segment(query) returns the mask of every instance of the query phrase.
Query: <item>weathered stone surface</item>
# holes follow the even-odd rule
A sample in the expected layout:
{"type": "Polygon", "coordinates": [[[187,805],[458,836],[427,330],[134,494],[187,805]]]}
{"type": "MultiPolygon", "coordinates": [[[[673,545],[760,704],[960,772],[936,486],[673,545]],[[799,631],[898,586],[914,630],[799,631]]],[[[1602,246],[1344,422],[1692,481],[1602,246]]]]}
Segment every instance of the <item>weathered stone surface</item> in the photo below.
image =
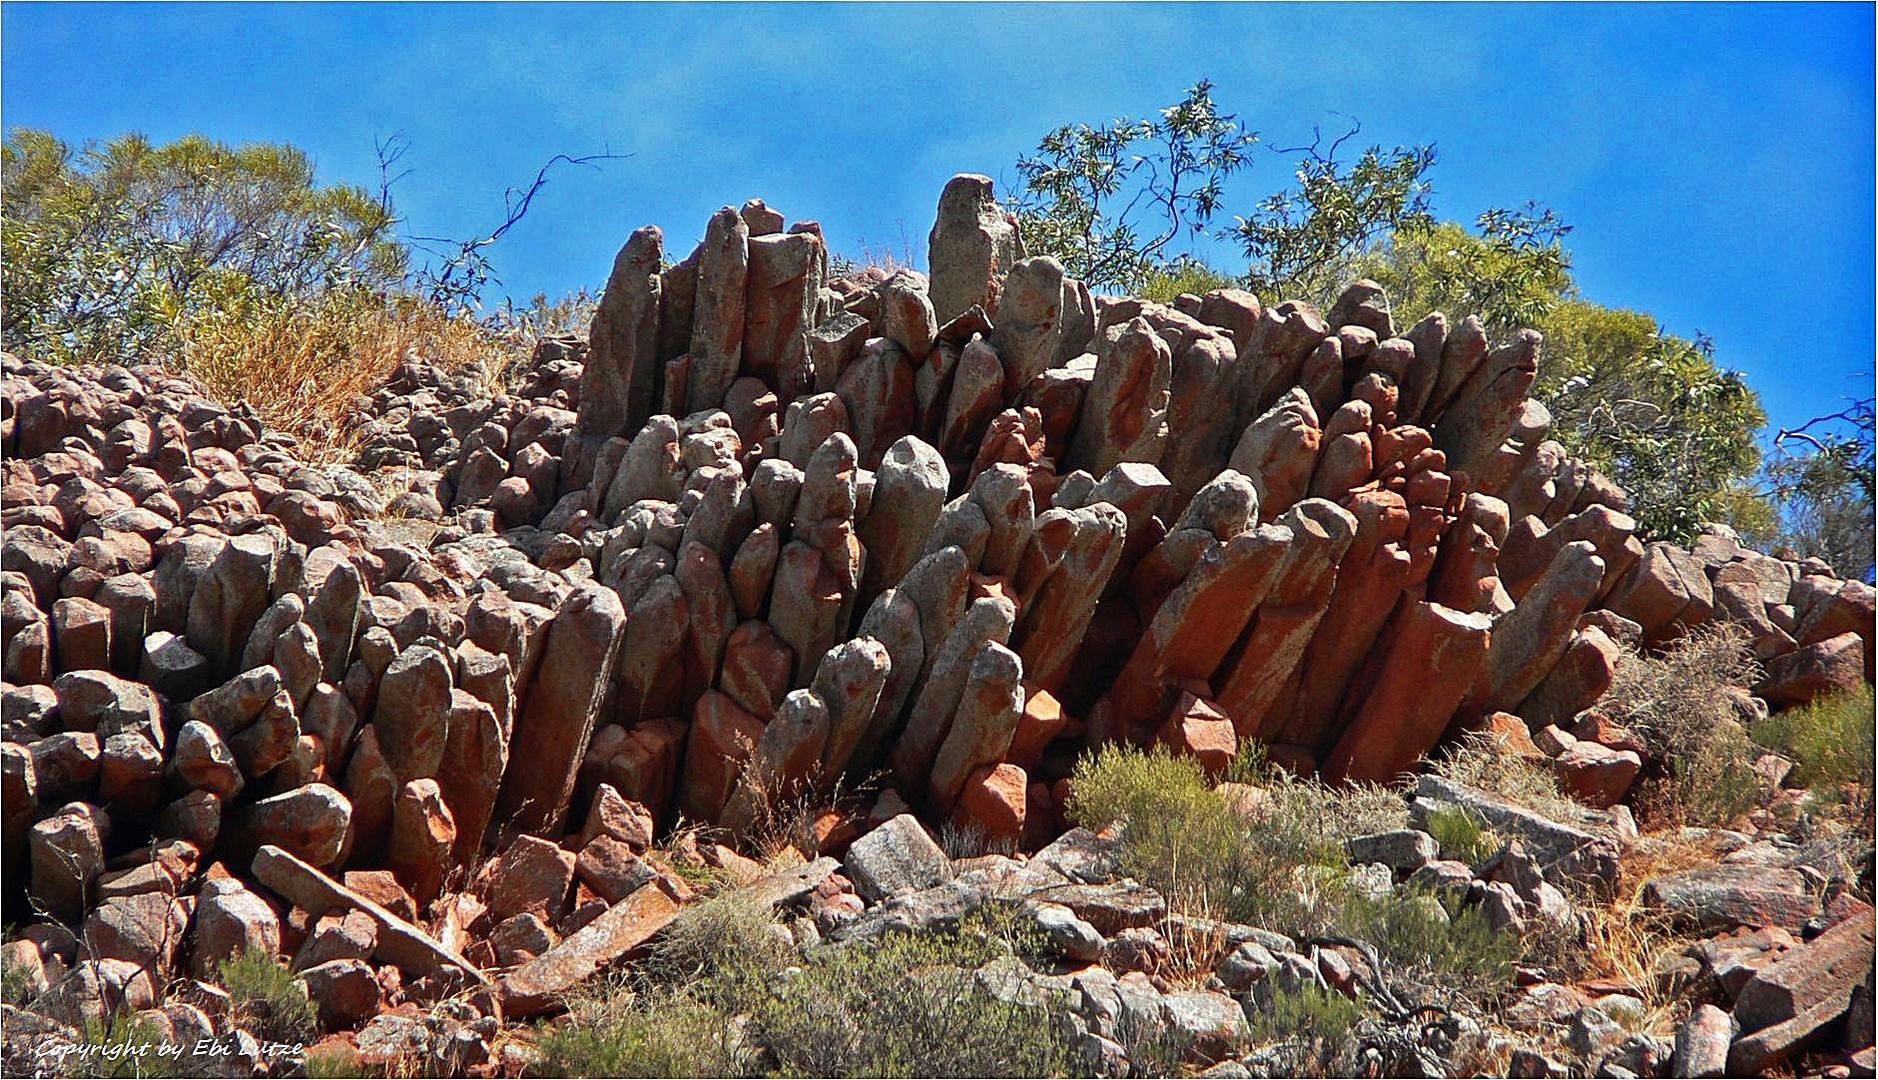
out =
{"type": "Polygon", "coordinates": [[[997,317],[990,344],[1005,367],[1004,385],[1007,393],[1015,393],[1055,363],[1064,335],[1063,323],[1065,282],[1064,269],[1058,260],[1048,255],[1022,259],[1011,266],[996,307],[997,317]]]}
{"type": "Polygon", "coordinates": [[[1030,679],[1041,688],[1053,690],[1061,686],[1095,612],[1096,602],[1120,561],[1126,534],[1126,519],[1120,510],[1105,502],[1075,510],[1049,510],[1039,516],[1019,571],[1020,591],[1028,597],[1014,640],[1030,679]]]}
{"type": "Polygon", "coordinates": [[[815,381],[809,355],[809,334],[814,322],[814,309],[825,269],[826,253],[821,237],[811,232],[753,235],[749,238],[742,371],[766,380],[785,400],[813,391],[815,381]]]}
{"type": "Polygon", "coordinates": [[[995,765],[1002,759],[1010,743],[1023,708],[1022,663],[1016,654],[995,640],[985,644],[972,661],[947,732],[932,761],[928,794],[937,807],[949,809],[971,774],[979,768],[995,765]]]}
{"type": "Polygon", "coordinates": [[[1549,880],[1579,881],[1605,893],[1615,887],[1617,875],[1617,849],[1614,841],[1569,824],[1545,818],[1529,810],[1430,774],[1417,778],[1410,812],[1418,827],[1425,827],[1428,813],[1446,806],[1468,811],[1502,836],[1519,838],[1529,854],[1536,859],[1549,880]]]}
{"type": "Polygon", "coordinates": [[[1868,908],[1762,969],[1743,988],[1735,1002],[1734,1019],[1744,1034],[1736,1039],[1729,1053],[1728,1068],[1731,1075],[1757,1072],[1804,1046],[1847,1012],[1856,987],[1868,980],[1874,963],[1874,915],[1868,908]]]}
{"type": "Polygon", "coordinates": [[[252,950],[271,956],[277,955],[281,948],[281,927],[277,913],[261,896],[232,879],[216,879],[206,883],[198,893],[194,918],[191,928],[193,944],[190,965],[200,979],[212,977],[222,961],[238,958],[252,950]]]}
{"type": "Polygon", "coordinates": [[[1819,912],[1818,900],[1803,876],[1793,869],[1724,865],[1696,868],[1654,878],[1644,884],[1641,899],[1647,905],[1711,931],[1731,929],[1738,926],[1780,926],[1794,930],[1819,912]]]}
{"type": "Polygon", "coordinates": [[[881,592],[901,581],[922,553],[927,536],[946,501],[948,474],[944,460],[934,448],[911,434],[901,438],[888,449],[876,470],[873,506],[858,530],[868,558],[860,597],[867,604],[881,592]]]}
{"type": "Polygon", "coordinates": [[[1864,642],[1856,632],[1849,632],[1809,645],[1767,662],[1765,678],[1755,690],[1775,706],[1802,704],[1824,694],[1854,690],[1863,680],[1867,662],[1864,642]]]}
{"type": "Polygon", "coordinates": [[[1063,460],[1065,468],[1081,468],[1099,476],[1122,461],[1160,462],[1167,436],[1166,421],[1172,358],[1165,342],[1144,318],[1129,322],[1099,350],[1094,379],[1083,401],[1080,417],[1063,460]]]}
{"type": "Polygon", "coordinates": [[[1435,746],[1466,691],[1489,662],[1489,637],[1498,635],[1488,615],[1462,613],[1428,602],[1410,602],[1405,599],[1385,631],[1387,654],[1378,661],[1371,689],[1322,767],[1327,779],[1366,782],[1390,782],[1435,746]]]}
{"type": "Polygon", "coordinates": [[[1517,706],[1556,665],[1571,643],[1574,624],[1594,596],[1603,578],[1604,564],[1591,543],[1575,541],[1561,548],[1541,582],[1528,596],[1528,601],[1494,622],[1483,690],[1476,690],[1475,704],[1484,711],[1509,710],[1517,706]]]}
{"type": "Polygon", "coordinates": [[[625,611],[613,591],[589,583],[571,592],[548,626],[542,658],[515,726],[514,745],[525,748],[532,767],[508,772],[497,805],[497,817],[511,834],[526,832],[552,833],[558,830],[568,810],[579,765],[592,732],[603,691],[611,675],[615,651],[626,625],[625,611]]]}
{"type": "Polygon", "coordinates": [[[1016,221],[995,202],[991,178],[961,173],[948,181],[939,199],[937,219],[929,237],[928,265],[931,269],[931,302],[937,322],[943,325],[977,305],[996,321],[1005,277],[1025,254],[1016,221]]]}
{"type": "Polygon", "coordinates": [[[251,852],[264,845],[275,846],[316,866],[330,866],[340,859],[352,819],[352,803],[343,793],[327,784],[314,783],[261,800],[234,813],[230,822],[230,838],[239,852],[251,852]]]}
{"type": "Polygon", "coordinates": [[[739,372],[742,358],[746,303],[746,285],[749,266],[749,228],[733,208],[726,206],[711,216],[699,249],[696,292],[689,338],[690,363],[687,374],[685,408],[688,413],[719,406],[739,372]]]}
{"type": "Polygon", "coordinates": [[[654,410],[657,384],[657,350],[662,232],[655,226],[636,229],[618,254],[590,331],[589,354],[582,379],[577,424],[579,431],[604,438],[635,431],[654,410]]]}
{"type": "Polygon", "coordinates": [[[843,859],[844,870],[862,896],[877,902],[891,899],[933,887],[951,879],[955,874],[952,864],[918,820],[909,814],[902,814],[875,828],[852,843],[843,859]]]}
{"type": "Polygon", "coordinates": [[[439,650],[426,646],[414,646],[400,653],[382,675],[373,720],[386,761],[401,781],[436,776],[443,759],[449,723],[453,674],[451,661],[439,650]]]}
{"type": "Polygon", "coordinates": [[[504,976],[498,988],[505,1015],[521,1017],[539,1014],[561,1005],[567,993],[594,975],[631,954],[676,917],[680,909],[675,887],[662,876],[647,884],[535,960],[504,976]]]}

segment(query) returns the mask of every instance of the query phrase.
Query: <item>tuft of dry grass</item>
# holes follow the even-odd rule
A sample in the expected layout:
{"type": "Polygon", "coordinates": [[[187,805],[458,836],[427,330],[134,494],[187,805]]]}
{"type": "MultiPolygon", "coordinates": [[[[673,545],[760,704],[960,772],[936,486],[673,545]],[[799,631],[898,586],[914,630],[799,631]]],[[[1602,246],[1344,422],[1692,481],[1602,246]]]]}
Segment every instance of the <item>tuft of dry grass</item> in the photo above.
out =
{"type": "Polygon", "coordinates": [[[1620,659],[1610,691],[1600,706],[1613,720],[1635,732],[1668,768],[1674,781],[1663,791],[1666,817],[1703,825],[1728,825],[1758,804],[1761,785],[1751,765],[1758,753],[1744,728],[1737,687],[1753,685],[1760,677],[1745,631],[1735,624],[1717,621],[1696,628],[1656,655],[1628,653],[1620,659]]]}
{"type": "Polygon", "coordinates": [[[344,420],[355,398],[375,390],[406,358],[417,358],[451,371],[479,363],[493,375],[515,354],[515,346],[469,317],[453,316],[422,300],[353,290],[331,290],[310,304],[257,298],[178,318],[172,363],[201,382],[210,395],[225,402],[248,402],[268,425],[298,437],[304,455],[317,459],[339,459],[353,450],[357,431],[344,420]]]}
{"type": "Polygon", "coordinates": [[[1580,908],[1583,919],[1583,946],[1571,950],[1572,961],[1583,968],[1580,978],[1603,978],[1627,983],[1646,1007],[1636,1029],[1662,1035],[1671,1034],[1683,1010],[1675,987],[1664,985],[1660,975],[1668,959],[1679,954],[1700,936],[1679,930],[1666,913],[1649,909],[1640,900],[1644,885],[1654,877],[1717,863],[1719,856],[1707,842],[1675,838],[1675,834],[1661,834],[1650,844],[1626,848],[1621,857],[1620,893],[1607,904],[1588,904],[1580,908]]]}
{"type": "Polygon", "coordinates": [[[1554,774],[1541,763],[1520,755],[1506,752],[1503,746],[1488,733],[1470,733],[1451,746],[1430,765],[1433,773],[1451,782],[1483,791],[1552,819],[1579,825],[1598,817],[1563,793],[1554,774]]]}

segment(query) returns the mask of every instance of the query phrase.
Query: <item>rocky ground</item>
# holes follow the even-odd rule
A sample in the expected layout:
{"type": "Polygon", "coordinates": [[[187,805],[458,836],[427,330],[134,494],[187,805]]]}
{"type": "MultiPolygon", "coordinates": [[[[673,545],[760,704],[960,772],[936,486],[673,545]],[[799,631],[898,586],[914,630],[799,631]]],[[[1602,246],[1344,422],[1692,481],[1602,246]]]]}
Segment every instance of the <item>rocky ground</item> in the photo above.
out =
{"type": "Polygon", "coordinates": [[[752,203],[714,215],[696,252],[667,267],[658,229],[636,231],[617,260],[589,340],[548,340],[502,375],[409,362],[352,411],[356,441],[340,463],[310,460],[290,437],[157,367],[61,368],[7,355],[4,373],[5,1054],[9,1072],[84,1073],[115,1031],[217,1049],[187,1069],[246,1075],[307,1068],[305,1045],[404,1073],[510,1075],[541,1068],[538,1044],[597,981],[627,973],[705,898],[739,897],[766,912],[800,963],[899,931],[950,932],[979,911],[1015,912],[1024,945],[974,970],[974,992],[1051,1014],[1065,1071],[1137,1071],[1728,1075],[1797,1068],[1872,1074],[1870,825],[1821,841],[1791,761],[1756,751],[1757,807],[1715,827],[1677,827],[1645,797],[1689,772],[1609,694],[1624,664],[1726,631],[1754,663],[1727,698],[1730,729],[1872,682],[1874,591],[1825,567],[1750,551],[1717,525],[1690,549],[1639,535],[1618,488],[1549,438],[1545,407],[1527,398],[1543,345],[1530,330],[1493,343],[1473,318],[1396,327],[1380,289],[1357,282],[1328,313],[1228,290],[1162,304],[1094,297],[1051,259],[1030,257],[982,178],[957,177],[942,195],[926,274],[829,275],[819,228],[752,203]],[[1259,828],[1267,783],[1396,784],[1390,828],[1327,838],[1369,902],[1414,895],[1525,944],[1507,985],[1466,1003],[1420,985],[1372,941],[1205,917],[1176,884],[1147,882],[1125,820],[1077,828],[1076,762],[1105,745],[1156,747],[1196,763],[1231,811],[1259,828]],[[1364,1019],[1307,1062],[1269,1019],[1309,990],[1360,1003],[1364,1019]],[[1566,807],[1418,764],[1454,745],[1523,763],[1576,802],[1566,807]],[[312,1018],[294,1026],[258,1008],[231,961],[274,964],[312,1018]],[[1601,936],[1616,924],[1652,927],[1646,964],[1601,936]],[[1445,835],[1460,810],[1491,850],[1445,835]],[[1279,771],[1240,775],[1253,747],[1279,771]]]}

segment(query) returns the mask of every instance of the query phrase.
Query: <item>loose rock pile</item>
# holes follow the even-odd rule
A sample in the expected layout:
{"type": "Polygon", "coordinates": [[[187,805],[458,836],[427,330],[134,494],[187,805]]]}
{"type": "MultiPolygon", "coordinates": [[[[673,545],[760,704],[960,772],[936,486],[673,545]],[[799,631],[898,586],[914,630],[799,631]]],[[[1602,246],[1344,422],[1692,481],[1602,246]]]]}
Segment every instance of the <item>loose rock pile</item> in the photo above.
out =
{"type": "MultiPolygon", "coordinates": [[[[658,228],[635,231],[617,258],[588,341],[548,341],[508,388],[411,360],[355,411],[362,448],[349,466],[311,466],[248,410],[211,404],[190,380],[147,366],[71,370],[6,356],[3,403],[6,920],[26,921],[49,1015],[68,1023],[156,1000],[151,970],[177,962],[200,975],[249,946],[295,958],[336,1026],[509,967],[487,1004],[526,1014],[639,943],[686,890],[642,857],[680,819],[750,838],[790,806],[871,784],[872,821],[946,823],[1033,852],[1063,834],[1067,778],[1078,753],[1110,740],[1165,745],[1217,772],[1251,739],[1296,773],[1388,782],[1467,729],[1570,733],[1547,747],[1574,794],[1599,807],[1619,804],[1645,762],[1594,713],[1624,647],[1656,648],[1713,619],[1744,626],[1767,676],[1752,692],[1774,709],[1872,680],[1874,591],[1819,564],[1759,555],[1715,525],[1690,549],[1640,536],[1617,486],[1548,438],[1548,411],[1529,397],[1542,350],[1531,330],[1494,343],[1473,317],[1396,327],[1381,289],[1358,281],[1328,311],[1226,289],[1165,304],[1094,296],[1050,257],[1031,257],[984,177],[958,176],[945,187],[930,240],[930,271],[831,276],[821,229],[754,202],[713,215],[696,250],[669,267],[658,228]]],[[[870,902],[896,892],[850,858],[847,875],[870,902]]]]}

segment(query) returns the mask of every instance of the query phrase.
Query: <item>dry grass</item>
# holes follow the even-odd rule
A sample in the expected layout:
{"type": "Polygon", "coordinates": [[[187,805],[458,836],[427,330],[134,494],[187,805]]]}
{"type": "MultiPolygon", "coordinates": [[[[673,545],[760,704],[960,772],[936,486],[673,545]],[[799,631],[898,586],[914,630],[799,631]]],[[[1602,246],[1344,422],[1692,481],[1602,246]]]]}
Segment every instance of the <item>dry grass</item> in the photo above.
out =
{"type": "Polygon", "coordinates": [[[345,419],[354,399],[378,388],[399,363],[412,356],[453,371],[478,362],[493,376],[515,355],[515,346],[470,318],[449,316],[436,307],[414,299],[335,289],[309,305],[261,300],[225,307],[177,321],[175,364],[200,381],[211,396],[227,402],[248,402],[269,426],[299,437],[303,456],[333,460],[348,455],[357,436],[345,419]]]}
{"type": "Polygon", "coordinates": [[[1552,819],[1578,825],[1599,817],[1561,792],[1553,773],[1541,763],[1506,751],[1496,739],[1485,733],[1470,733],[1451,746],[1432,764],[1431,771],[1451,782],[1483,791],[1552,819]]]}
{"type": "Polygon", "coordinates": [[[1646,1007],[1641,1029],[1667,1035],[1680,1018],[1678,996],[1658,976],[1665,960],[1680,953],[1699,936],[1674,929],[1667,915],[1647,910],[1641,902],[1642,888],[1652,877],[1716,864],[1718,856],[1708,845],[1692,842],[1665,841],[1646,849],[1631,848],[1622,859],[1620,894],[1608,905],[1591,905],[1586,908],[1589,959],[1598,975],[1627,982],[1646,1007]]]}
{"type": "Polygon", "coordinates": [[[1757,804],[1761,786],[1751,765],[1758,753],[1744,728],[1735,687],[1754,685],[1760,675],[1745,632],[1735,624],[1717,621],[1698,627],[1655,656],[1628,653],[1620,659],[1611,689],[1599,707],[1643,739],[1654,756],[1666,763],[1673,778],[1659,800],[1664,818],[1712,826],[1728,825],[1757,804]]]}

